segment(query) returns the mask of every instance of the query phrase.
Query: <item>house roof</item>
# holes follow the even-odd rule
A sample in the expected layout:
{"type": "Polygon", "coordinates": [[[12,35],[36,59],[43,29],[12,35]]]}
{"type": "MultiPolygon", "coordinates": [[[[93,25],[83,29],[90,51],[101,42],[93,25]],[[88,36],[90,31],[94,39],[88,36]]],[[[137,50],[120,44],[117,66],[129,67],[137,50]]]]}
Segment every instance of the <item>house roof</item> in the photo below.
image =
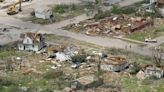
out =
{"type": "Polygon", "coordinates": [[[35,8],[35,12],[40,13],[48,13],[46,12],[53,10],[49,7],[43,6],[41,7],[39,7],[35,8]]]}
{"type": "Polygon", "coordinates": [[[121,65],[125,63],[127,63],[126,58],[118,56],[112,56],[114,57],[109,57],[104,59],[102,63],[104,64],[115,65],[121,65]]]}
{"type": "Polygon", "coordinates": [[[24,38],[28,37],[33,40],[34,44],[35,43],[42,41],[42,34],[29,32],[24,32],[26,33],[21,33],[20,36],[20,38],[24,39],[24,38]],[[38,39],[39,39],[39,40],[38,41],[38,39]]]}

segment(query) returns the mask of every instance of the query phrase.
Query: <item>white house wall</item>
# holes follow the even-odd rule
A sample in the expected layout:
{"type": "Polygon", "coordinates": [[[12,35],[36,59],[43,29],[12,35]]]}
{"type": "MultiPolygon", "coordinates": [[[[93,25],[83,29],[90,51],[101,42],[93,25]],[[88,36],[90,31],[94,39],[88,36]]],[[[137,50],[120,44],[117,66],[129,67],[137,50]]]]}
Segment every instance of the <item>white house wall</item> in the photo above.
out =
{"type": "Polygon", "coordinates": [[[24,50],[24,45],[22,44],[18,44],[18,49],[20,50],[24,50]]]}
{"type": "Polygon", "coordinates": [[[121,71],[125,69],[128,65],[128,63],[125,63],[121,65],[111,65],[103,64],[101,65],[101,69],[107,71],[121,71]]]}
{"type": "Polygon", "coordinates": [[[28,37],[27,37],[23,40],[23,44],[33,44],[33,40],[28,37]]]}
{"type": "Polygon", "coordinates": [[[52,14],[52,11],[51,11],[44,13],[40,13],[36,12],[35,15],[37,18],[47,19],[51,19],[50,18],[52,14]]]}

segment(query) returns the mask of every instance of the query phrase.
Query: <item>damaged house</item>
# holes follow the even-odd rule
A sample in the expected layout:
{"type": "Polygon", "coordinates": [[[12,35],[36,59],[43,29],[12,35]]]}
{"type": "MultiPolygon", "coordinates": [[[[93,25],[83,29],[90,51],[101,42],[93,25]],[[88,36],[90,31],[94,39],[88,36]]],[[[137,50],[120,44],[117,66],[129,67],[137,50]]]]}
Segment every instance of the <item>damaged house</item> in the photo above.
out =
{"type": "Polygon", "coordinates": [[[102,70],[109,71],[117,72],[122,71],[128,67],[128,63],[125,58],[121,57],[107,57],[109,58],[104,58],[106,59],[102,60],[101,65],[102,66],[100,66],[102,70]]]}
{"type": "Polygon", "coordinates": [[[136,78],[143,79],[144,79],[148,77],[155,76],[156,78],[160,78],[164,77],[164,70],[161,68],[153,67],[149,66],[149,67],[144,68],[138,72],[136,76],[138,77],[136,78]]]}
{"type": "Polygon", "coordinates": [[[40,50],[46,46],[44,39],[42,34],[28,32],[26,33],[22,33],[20,36],[21,39],[18,44],[18,48],[19,50],[34,51],[36,52],[40,50]]]}
{"type": "Polygon", "coordinates": [[[72,60],[72,57],[76,55],[77,51],[77,47],[75,46],[67,46],[55,45],[57,46],[52,46],[48,47],[48,56],[51,57],[55,57],[56,59],[57,60],[62,62],[63,61],[67,61],[72,60]]]}
{"type": "Polygon", "coordinates": [[[49,18],[53,17],[53,13],[51,8],[47,7],[39,7],[34,10],[35,16],[35,17],[45,19],[51,19],[49,18]]]}

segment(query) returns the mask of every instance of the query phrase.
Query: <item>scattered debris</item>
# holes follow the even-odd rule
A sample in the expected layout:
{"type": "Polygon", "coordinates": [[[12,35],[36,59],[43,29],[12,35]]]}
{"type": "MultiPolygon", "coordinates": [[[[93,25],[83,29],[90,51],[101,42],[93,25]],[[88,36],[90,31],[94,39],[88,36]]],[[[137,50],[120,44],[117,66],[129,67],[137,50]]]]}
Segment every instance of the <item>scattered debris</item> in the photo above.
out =
{"type": "Polygon", "coordinates": [[[144,28],[149,27],[153,25],[153,20],[149,17],[146,18],[142,17],[131,17],[124,15],[120,15],[122,16],[117,16],[107,17],[98,21],[90,20],[83,21],[78,24],[78,26],[74,25],[74,24],[69,26],[72,28],[74,29],[72,30],[79,31],[85,31],[85,34],[90,36],[105,35],[105,36],[112,35],[116,36],[120,35],[124,35],[132,33],[136,31],[142,31],[144,28]],[[85,30],[82,30],[83,29],[85,30]]]}

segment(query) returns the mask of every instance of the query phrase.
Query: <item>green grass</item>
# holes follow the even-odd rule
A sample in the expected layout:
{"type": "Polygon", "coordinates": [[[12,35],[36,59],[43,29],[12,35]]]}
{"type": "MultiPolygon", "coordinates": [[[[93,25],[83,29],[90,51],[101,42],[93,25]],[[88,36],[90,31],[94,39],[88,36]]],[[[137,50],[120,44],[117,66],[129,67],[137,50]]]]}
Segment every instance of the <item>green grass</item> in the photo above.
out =
{"type": "Polygon", "coordinates": [[[146,2],[146,0],[142,0],[144,1],[138,2],[137,3],[127,6],[123,7],[119,7],[114,5],[111,10],[111,13],[116,14],[132,14],[137,12],[138,7],[141,7],[142,4],[146,2]]]}
{"type": "Polygon", "coordinates": [[[0,58],[5,58],[13,56],[21,57],[22,56],[27,54],[25,52],[17,51],[1,51],[0,54],[0,58]]]}
{"type": "MultiPolygon", "coordinates": [[[[1,77],[2,80],[5,80],[3,84],[1,82],[0,85],[0,90],[1,88],[0,92],[23,92],[21,91],[20,90],[21,87],[26,87],[27,89],[28,90],[24,92],[38,92],[39,88],[40,89],[44,90],[41,92],[53,92],[53,90],[60,90],[66,87],[69,87],[70,83],[68,80],[65,80],[61,77],[63,77],[63,75],[59,76],[56,78],[46,78],[48,77],[44,78],[45,75],[46,77],[47,73],[43,73],[45,74],[39,76],[37,75],[32,74],[26,75],[20,74],[22,73],[14,72],[10,72],[12,73],[8,73],[8,75],[4,77],[1,77]],[[8,84],[5,83],[8,82],[8,84]]],[[[47,72],[49,72],[48,70],[47,72]]]]}
{"type": "Polygon", "coordinates": [[[10,43],[1,47],[0,50],[0,58],[7,58],[12,56],[16,56],[19,57],[23,56],[27,54],[26,52],[19,51],[15,49],[17,47],[17,43],[13,42],[14,43],[10,43]]]}
{"type": "Polygon", "coordinates": [[[134,75],[133,77],[124,78],[126,77],[122,78],[122,82],[121,80],[122,85],[124,88],[126,92],[163,92],[164,90],[164,79],[156,80],[153,81],[152,79],[152,83],[146,85],[142,84],[143,79],[142,81],[137,79],[134,75]]]}

